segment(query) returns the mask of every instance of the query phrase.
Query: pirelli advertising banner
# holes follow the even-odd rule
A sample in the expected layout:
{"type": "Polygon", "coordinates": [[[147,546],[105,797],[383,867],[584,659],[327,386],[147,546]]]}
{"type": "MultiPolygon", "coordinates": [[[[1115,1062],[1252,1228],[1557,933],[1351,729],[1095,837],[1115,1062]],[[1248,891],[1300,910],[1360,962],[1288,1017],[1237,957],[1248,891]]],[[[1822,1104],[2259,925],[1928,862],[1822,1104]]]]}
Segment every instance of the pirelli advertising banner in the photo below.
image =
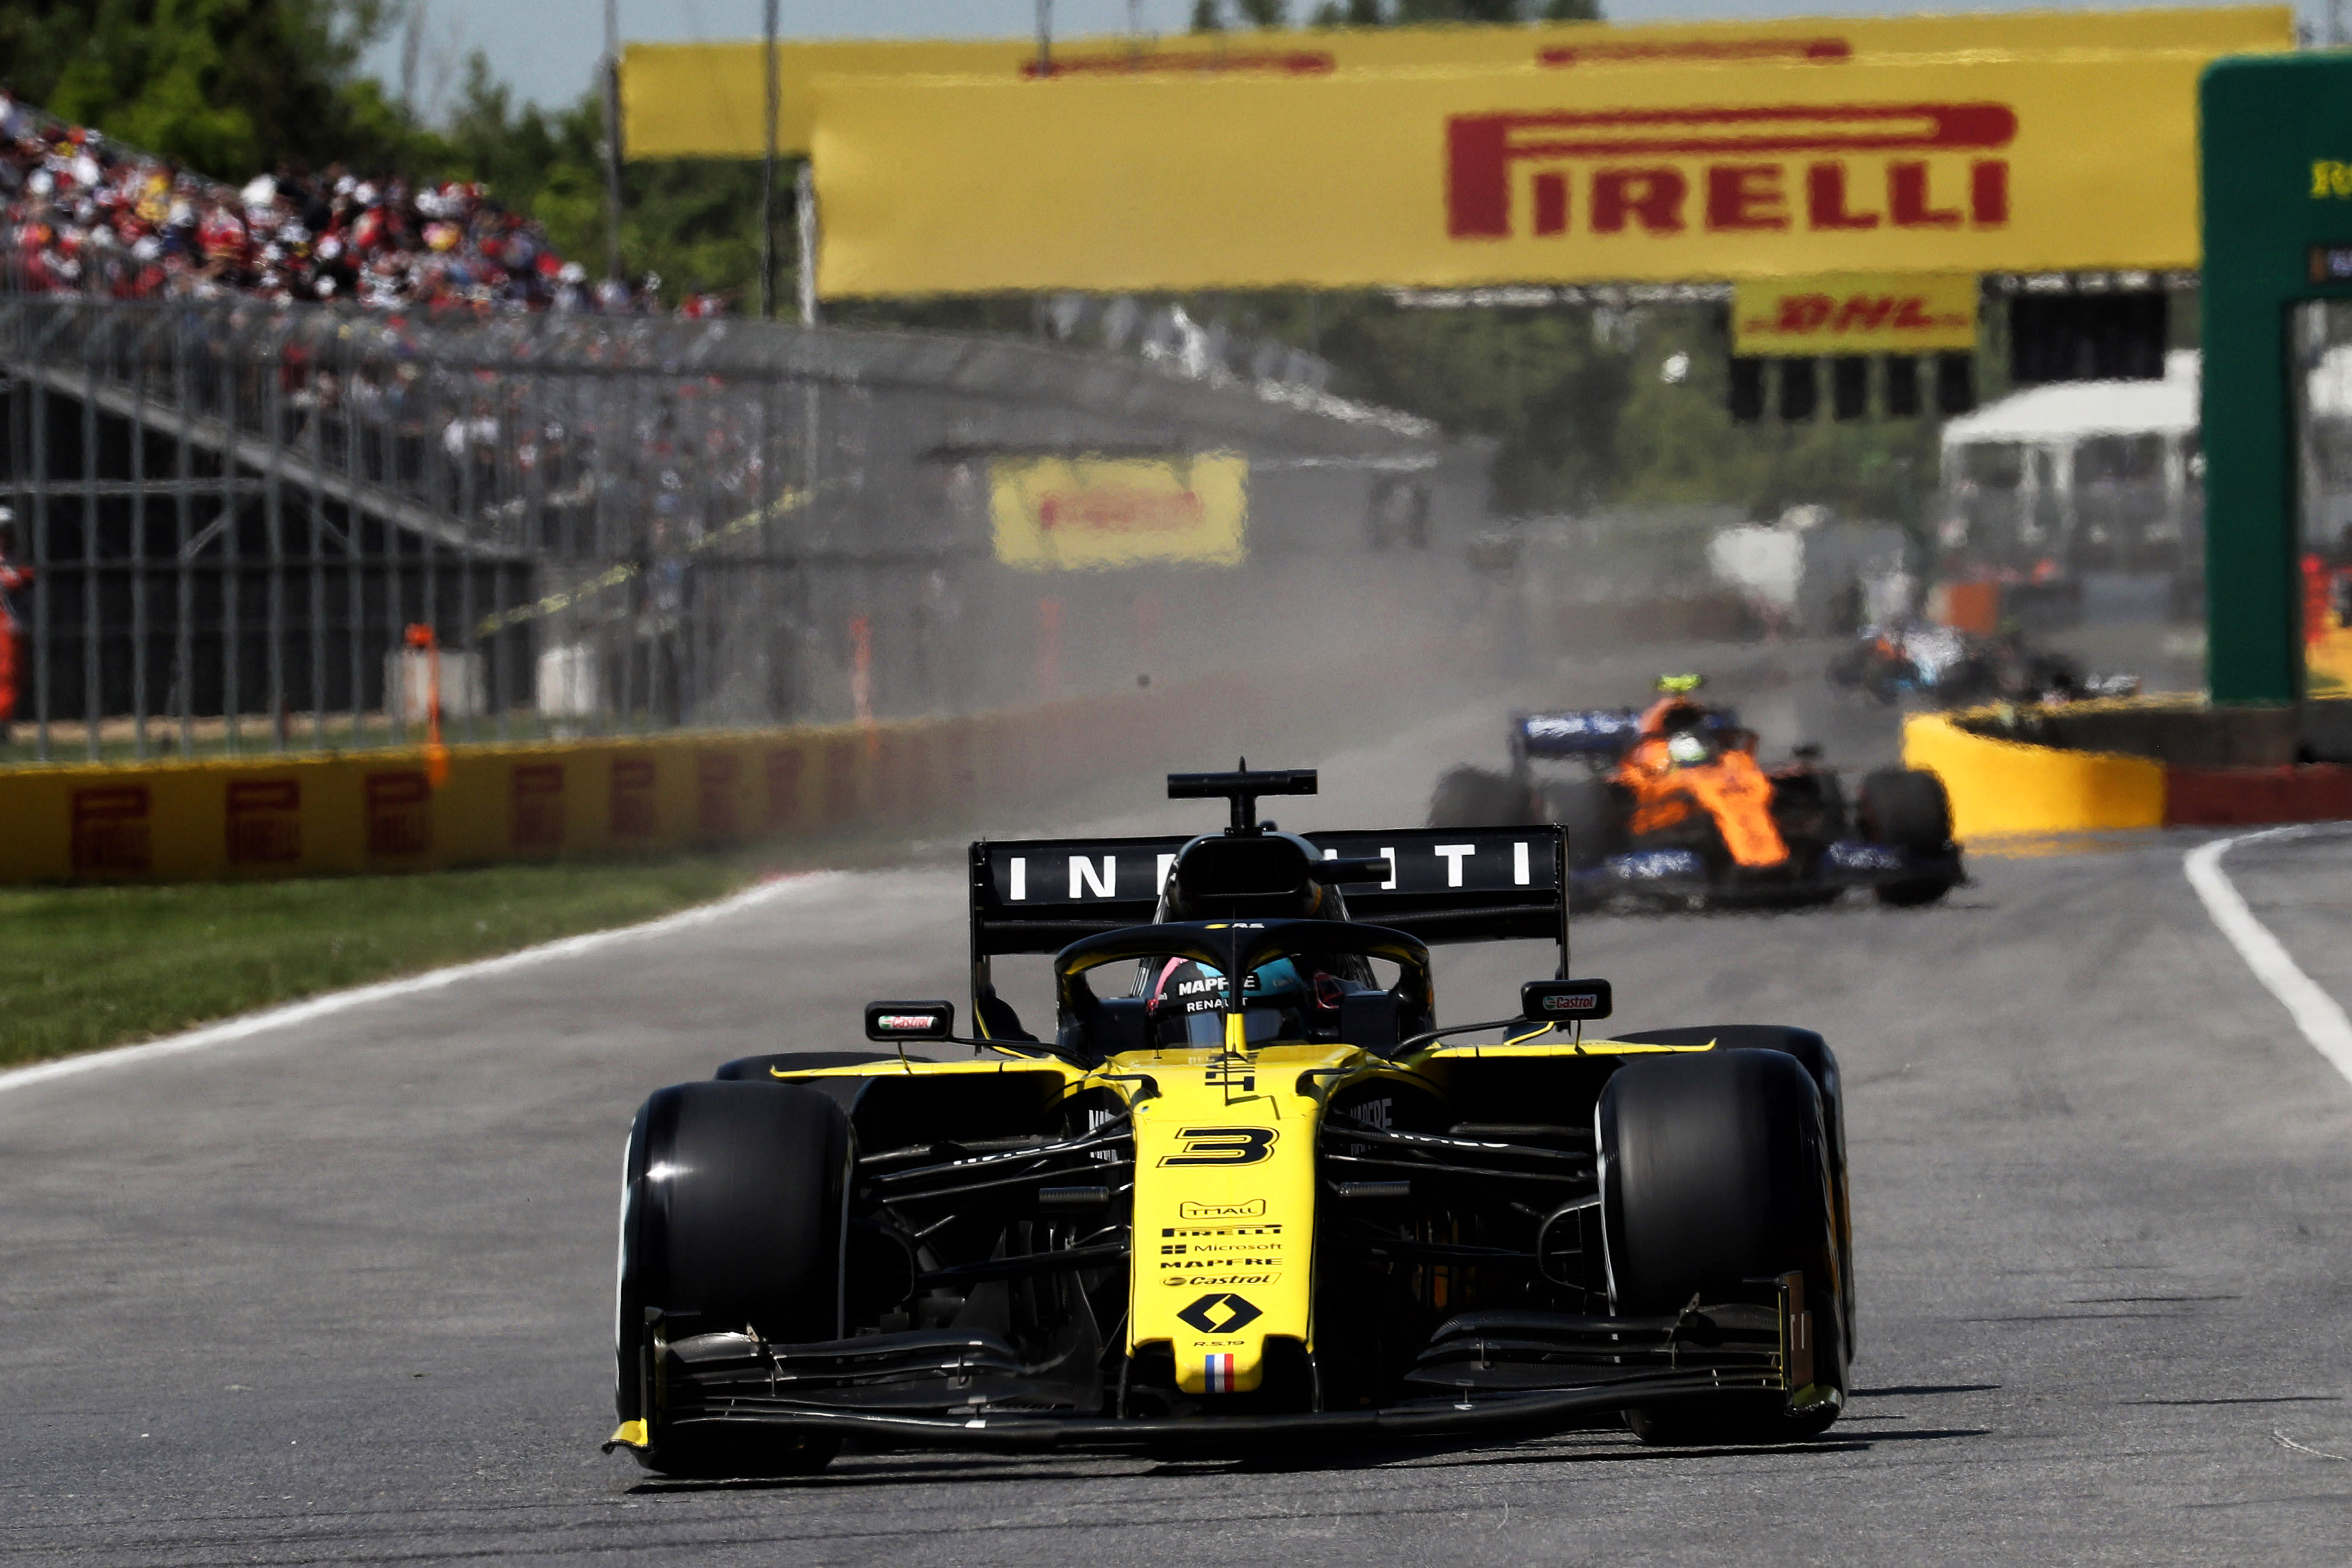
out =
{"type": "MultiPolygon", "coordinates": [[[[2011,55],[2084,50],[2188,50],[2206,56],[2294,48],[2294,12],[2284,5],[2227,7],[1630,25],[1453,26],[1186,34],[1147,39],[1097,37],[1058,40],[1042,70],[1034,39],[784,41],[778,48],[778,144],[788,156],[809,150],[814,124],[812,85],[819,77],[968,76],[1002,81],[1139,79],[1207,73],[1313,79],[1371,71],[1454,68],[1536,69],[1564,74],[1625,66],[1808,64],[1833,68],[1859,61],[1986,51],[2011,55]]],[[[623,143],[631,159],[761,156],[763,46],[750,41],[629,44],[622,60],[623,143]]]]}
{"type": "Polygon", "coordinates": [[[1009,565],[1034,570],[1108,569],[1155,562],[1187,561],[1217,565],[1239,564],[1244,556],[1248,460],[1233,453],[1163,458],[1002,458],[992,464],[992,517],[997,558],[1009,565]]]}
{"type": "Polygon", "coordinates": [[[1968,274],[1884,274],[1741,280],[1735,285],[1732,319],[1734,352],[1741,355],[1816,356],[1882,353],[1906,354],[1975,347],[1979,280],[1968,274]]]}
{"type": "Polygon", "coordinates": [[[2199,255],[2194,94],[2208,53],[2184,50],[1815,66],[1453,71],[1311,79],[1221,77],[1039,84],[833,79],[818,82],[814,165],[824,227],[818,286],[829,297],[1052,289],[1128,291],[1296,286],[1337,288],[2194,267],[2199,255]]]}

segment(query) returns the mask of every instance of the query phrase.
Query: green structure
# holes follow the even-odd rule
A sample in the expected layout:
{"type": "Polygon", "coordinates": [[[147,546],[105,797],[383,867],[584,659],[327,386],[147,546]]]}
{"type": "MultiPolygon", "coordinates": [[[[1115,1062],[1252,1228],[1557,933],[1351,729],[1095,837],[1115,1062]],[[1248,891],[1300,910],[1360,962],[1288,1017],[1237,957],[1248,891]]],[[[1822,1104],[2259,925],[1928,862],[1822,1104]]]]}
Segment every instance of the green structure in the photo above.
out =
{"type": "Polygon", "coordinates": [[[2222,59],[2207,69],[2200,89],[2204,258],[2202,279],[2202,435],[2206,460],[2209,686],[2216,704],[2294,703],[2304,695],[2296,380],[2304,372],[2292,345],[2296,306],[2307,300],[2352,300],[2352,51],[2222,59]]]}

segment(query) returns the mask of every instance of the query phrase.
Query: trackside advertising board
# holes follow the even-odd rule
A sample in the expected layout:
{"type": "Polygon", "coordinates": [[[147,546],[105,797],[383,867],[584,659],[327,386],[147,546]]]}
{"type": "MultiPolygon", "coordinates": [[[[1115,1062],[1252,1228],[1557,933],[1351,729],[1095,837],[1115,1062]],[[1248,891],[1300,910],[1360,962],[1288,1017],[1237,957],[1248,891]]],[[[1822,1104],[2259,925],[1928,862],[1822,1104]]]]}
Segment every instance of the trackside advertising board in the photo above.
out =
{"type": "Polygon", "coordinates": [[[1007,564],[1032,569],[1107,569],[1153,562],[1183,561],[1231,566],[1243,561],[1246,511],[1247,459],[1233,453],[1163,458],[1000,458],[991,464],[991,510],[996,555],[1007,564]]]}
{"type": "MultiPolygon", "coordinates": [[[[1058,81],[1212,73],[1327,79],[1357,72],[1458,67],[1577,72],[1607,66],[1801,63],[1834,68],[1860,61],[1970,51],[2025,54],[2071,50],[2189,50],[2208,55],[2294,48],[2293,10],[2280,5],[2100,12],[1793,19],[1639,25],[1455,26],[1181,34],[1160,37],[1081,37],[1055,42],[1050,77],[1058,81]]],[[[762,47],[756,40],[705,43],[629,43],[623,55],[624,147],[631,159],[760,157],[763,147],[762,47]]],[[[1034,39],[1009,37],[985,40],[786,40],[778,47],[778,143],[787,156],[809,150],[814,127],[812,84],[819,77],[967,76],[1007,81],[1041,79],[1034,39]]]]}
{"type": "Polygon", "coordinates": [[[814,165],[824,225],[819,290],[830,298],[1057,289],[1108,291],[1289,287],[1343,288],[2193,267],[2199,256],[2194,94],[2207,54],[2188,51],[1809,66],[1457,71],[1307,79],[1225,77],[1034,83],[820,80],[814,165]]]}
{"type": "Polygon", "coordinates": [[[1963,274],[1887,274],[1743,279],[1735,286],[1733,313],[1734,353],[1744,355],[1817,356],[1969,350],[1975,345],[1979,289],[1977,278],[1963,274]]]}

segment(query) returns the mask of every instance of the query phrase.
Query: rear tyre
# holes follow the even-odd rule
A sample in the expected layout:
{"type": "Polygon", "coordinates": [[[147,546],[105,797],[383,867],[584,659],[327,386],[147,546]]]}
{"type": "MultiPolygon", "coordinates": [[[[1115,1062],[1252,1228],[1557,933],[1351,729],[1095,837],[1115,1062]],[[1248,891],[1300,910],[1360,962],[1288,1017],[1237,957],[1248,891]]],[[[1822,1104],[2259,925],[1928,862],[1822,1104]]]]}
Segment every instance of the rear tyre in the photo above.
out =
{"type": "MultiPolygon", "coordinates": [[[[1948,797],[1940,780],[1933,773],[1912,769],[1886,769],[1874,772],[1865,779],[1858,803],[1857,824],[1869,842],[1893,847],[1917,855],[1941,855],[1950,850],[1951,819],[1948,797]]],[[[1912,907],[1931,903],[1944,897],[1954,884],[1948,877],[1937,877],[1886,883],[1874,890],[1880,903],[1895,907],[1912,907]]]]}
{"type": "Polygon", "coordinates": [[[1465,827],[1511,826],[1526,823],[1530,812],[1526,790],[1506,774],[1465,765],[1450,770],[1440,778],[1432,795],[1428,824],[1433,827],[1465,827]]]}
{"type": "Polygon", "coordinates": [[[639,1110],[627,1146],[621,1215],[616,1313],[616,1410],[622,1421],[645,1420],[650,1445],[635,1455],[646,1468],[679,1476],[807,1474],[829,1462],[840,1445],[833,1437],[673,1426],[655,1374],[661,1339],[748,1329],[770,1342],[802,1342],[833,1339],[838,1332],[840,1223],[848,1148],[846,1117],[830,1098],[808,1088],[755,1081],[710,1081],[677,1085],[655,1093],[639,1110]]]}
{"type": "Polygon", "coordinates": [[[1839,1250],[1821,1096],[1800,1060],[1778,1049],[1733,1049],[1717,1053],[1636,1060],[1619,1069],[1603,1090],[1599,1109],[1602,1211],[1612,1311],[1622,1315],[1673,1315],[1696,1300],[1703,1304],[1756,1300],[1756,1281],[1801,1271],[1806,1283],[1814,1364],[1802,1409],[1777,1392],[1727,1393],[1628,1411],[1629,1424],[1643,1442],[1655,1444],[1782,1442],[1812,1436],[1833,1422],[1844,1397],[1847,1356],[1840,1309],[1839,1250]]]}
{"type": "Polygon", "coordinates": [[[1544,819],[1565,827],[1568,835],[1568,855],[1571,867],[1585,868],[1598,865],[1620,847],[1623,824],[1615,794],[1607,779],[1569,779],[1545,784],[1538,791],[1544,819]]]}

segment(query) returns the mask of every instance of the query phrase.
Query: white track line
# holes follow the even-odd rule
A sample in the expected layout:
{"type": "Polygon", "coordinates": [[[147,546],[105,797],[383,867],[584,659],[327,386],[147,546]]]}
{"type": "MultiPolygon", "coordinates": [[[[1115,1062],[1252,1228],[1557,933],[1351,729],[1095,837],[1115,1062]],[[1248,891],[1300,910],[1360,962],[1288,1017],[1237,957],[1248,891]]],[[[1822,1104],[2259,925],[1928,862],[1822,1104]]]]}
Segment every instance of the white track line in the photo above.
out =
{"type": "Polygon", "coordinates": [[[2352,1023],[2342,1007],[2300,968],[2273,933],[2256,918],[2221,867],[2223,855],[2239,844],[2307,837],[2324,829],[2318,825],[2303,825],[2215,840],[2190,851],[2184,858],[2184,873],[2216,925],[2232,944],[2258,980],[2284,1005],[2306,1039],[2348,1080],[2352,1080],[2352,1023]]]}
{"type": "Polygon", "coordinates": [[[226,1020],[159,1040],[75,1056],[0,1073],[0,1093],[87,1072],[195,1051],[387,1000],[437,990],[467,980],[520,970],[622,942],[703,925],[778,900],[814,892],[850,875],[840,871],[779,876],[724,899],[638,924],[582,934],[494,957],[334,993],[226,1020]]]}

